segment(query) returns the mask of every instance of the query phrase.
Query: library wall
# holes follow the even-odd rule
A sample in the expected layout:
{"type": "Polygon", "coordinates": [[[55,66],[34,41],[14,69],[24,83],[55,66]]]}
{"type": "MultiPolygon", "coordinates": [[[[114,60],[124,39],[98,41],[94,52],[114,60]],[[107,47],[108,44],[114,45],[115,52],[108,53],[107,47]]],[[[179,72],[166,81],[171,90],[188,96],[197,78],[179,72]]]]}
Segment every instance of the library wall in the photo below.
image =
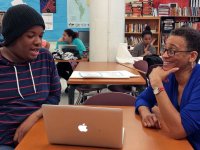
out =
{"type": "MultiPolygon", "coordinates": [[[[63,32],[67,27],[67,0],[57,0],[56,3],[56,13],[53,14],[53,30],[46,30],[44,35],[44,39],[48,40],[49,41],[56,41],[61,37],[63,32]]],[[[23,2],[34,8],[34,9],[40,13],[40,1],[38,0],[23,0],[23,2]]],[[[6,11],[10,6],[11,8],[11,2],[14,0],[0,0],[0,11],[6,11]]],[[[78,31],[87,31],[90,29],[86,28],[77,28],[78,31]]]]}

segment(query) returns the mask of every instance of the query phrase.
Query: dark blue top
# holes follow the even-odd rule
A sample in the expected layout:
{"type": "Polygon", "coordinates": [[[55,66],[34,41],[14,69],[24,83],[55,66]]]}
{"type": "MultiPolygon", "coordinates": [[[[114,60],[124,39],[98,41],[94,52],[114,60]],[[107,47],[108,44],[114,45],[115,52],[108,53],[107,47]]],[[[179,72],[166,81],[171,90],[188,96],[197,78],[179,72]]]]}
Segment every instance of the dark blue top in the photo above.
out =
{"type": "MultiPolygon", "coordinates": [[[[183,126],[187,134],[187,138],[193,147],[200,150],[200,66],[198,63],[193,70],[193,71],[189,80],[184,89],[181,100],[180,107],[178,104],[178,84],[177,82],[174,74],[170,74],[168,77],[168,82],[164,83],[163,83],[168,96],[172,103],[175,108],[180,112],[181,120],[183,126]]],[[[145,91],[141,93],[136,100],[135,106],[136,108],[136,112],[138,112],[138,107],[141,106],[146,106],[150,108],[152,108],[156,103],[156,99],[154,95],[151,87],[148,87],[145,91]]]]}
{"type": "Polygon", "coordinates": [[[60,100],[60,92],[61,88],[60,83],[60,79],[57,73],[56,67],[53,59],[50,53],[46,49],[41,49],[37,59],[33,60],[33,61],[21,64],[14,64],[10,62],[6,59],[0,54],[0,145],[7,145],[14,146],[13,137],[16,130],[23,121],[35,111],[42,107],[40,106],[45,103],[52,104],[58,104],[60,100]]]}

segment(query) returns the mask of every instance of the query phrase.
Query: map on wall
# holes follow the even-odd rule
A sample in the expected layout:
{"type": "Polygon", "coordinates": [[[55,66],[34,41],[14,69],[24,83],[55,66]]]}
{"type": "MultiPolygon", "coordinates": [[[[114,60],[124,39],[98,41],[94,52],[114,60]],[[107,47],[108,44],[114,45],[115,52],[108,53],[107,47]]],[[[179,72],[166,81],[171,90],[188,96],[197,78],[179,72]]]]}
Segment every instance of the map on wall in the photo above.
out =
{"type": "Polygon", "coordinates": [[[89,1],[91,0],[67,0],[67,17],[68,27],[71,28],[89,28],[89,1]]]}

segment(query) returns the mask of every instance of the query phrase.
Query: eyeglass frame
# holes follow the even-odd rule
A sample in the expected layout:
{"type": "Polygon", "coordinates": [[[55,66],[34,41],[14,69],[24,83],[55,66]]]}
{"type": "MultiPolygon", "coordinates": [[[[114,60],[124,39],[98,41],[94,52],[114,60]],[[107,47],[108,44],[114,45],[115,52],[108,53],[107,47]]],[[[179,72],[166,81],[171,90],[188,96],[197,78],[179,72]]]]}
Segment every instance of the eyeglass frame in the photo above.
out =
{"type": "Polygon", "coordinates": [[[175,56],[176,53],[181,52],[193,52],[191,51],[181,51],[173,50],[173,48],[168,49],[166,48],[165,47],[162,53],[162,56],[167,50],[167,55],[171,57],[175,56]],[[171,52],[173,52],[173,54],[169,54],[169,50],[171,52]]]}

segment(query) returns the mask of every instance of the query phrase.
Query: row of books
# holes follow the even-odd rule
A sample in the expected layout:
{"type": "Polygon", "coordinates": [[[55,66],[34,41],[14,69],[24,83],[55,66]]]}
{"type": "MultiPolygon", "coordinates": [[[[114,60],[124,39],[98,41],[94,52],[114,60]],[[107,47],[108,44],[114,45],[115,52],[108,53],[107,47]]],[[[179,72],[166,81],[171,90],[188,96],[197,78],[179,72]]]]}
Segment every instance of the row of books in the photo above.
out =
{"type": "MultiPolygon", "coordinates": [[[[126,3],[126,16],[200,16],[200,0],[196,0],[195,1],[195,2],[193,2],[195,5],[187,6],[189,7],[184,7],[182,8],[178,6],[178,3],[171,3],[163,4],[159,4],[158,8],[153,8],[153,2],[152,0],[148,1],[141,0],[137,0],[132,2],[126,3]],[[196,5],[197,3],[198,5],[196,5]],[[198,3],[197,2],[198,1],[198,3]]],[[[192,1],[194,1],[195,0],[191,0],[192,1]]]]}
{"type": "Polygon", "coordinates": [[[200,22],[176,22],[175,24],[175,28],[178,28],[184,26],[191,27],[197,30],[200,30],[200,22]]]}
{"type": "Polygon", "coordinates": [[[139,33],[137,32],[141,33],[143,30],[144,32],[144,30],[147,25],[148,24],[142,24],[128,23],[130,24],[126,24],[125,27],[125,32],[132,32],[139,33]]]}
{"type": "Polygon", "coordinates": [[[181,7],[175,8],[171,8],[164,7],[160,8],[157,8],[159,9],[153,8],[153,16],[200,16],[200,7],[189,7],[179,8],[181,7]]]}
{"type": "Polygon", "coordinates": [[[200,7],[200,0],[190,0],[190,6],[193,7],[200,7]]]}
{"type": "MultiPolygon", "coordinates": [[[[141,42],[142,42],[142,37],[138,37],[130,36],[129,37],[125,37],[125,43],[128,43],[129,46],[135,47],[135,45],[136,45],[141,42]]],[[[157,42],[157,38],[153,37],[151,43],[151,45],[157,45],[158,41],[157,42]]]]}
{"type": "Polygon", "coordinates": [[[125,10],[126,16],[153,16],[153,0],[134,0],[134,1],[127,3],[126,4],[125,10]]]}
{"type": "Polygon", "coordinates": [[[162,18],[161,25],[161,29],[163,33],[170,33],[172,29],[173,30],[175,26],[175,18],[174,17],[170,17],[168,18],[162,18]]]}
{"type": "Polygon", "coordinates": [[[127,44],[130,45],[134,47],[135,45],[141,42],[142,42],[142,37],[138,37],[130,36],[129,37],[125,37],[125,43],[129,43],[127,44]]]}

